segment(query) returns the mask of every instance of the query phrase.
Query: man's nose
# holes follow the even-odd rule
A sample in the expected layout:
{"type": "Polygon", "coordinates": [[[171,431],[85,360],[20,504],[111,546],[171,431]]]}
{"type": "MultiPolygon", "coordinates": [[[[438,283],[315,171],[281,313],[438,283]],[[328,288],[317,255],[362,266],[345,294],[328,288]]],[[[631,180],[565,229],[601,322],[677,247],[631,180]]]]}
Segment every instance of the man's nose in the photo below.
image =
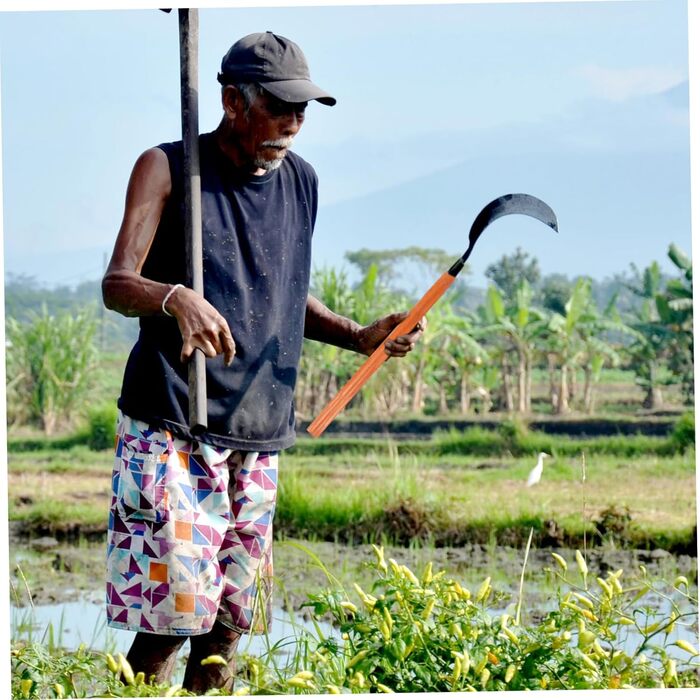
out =
{"type": "Polygon", "coordinates": [[[285,120],[283,126],[283,132],[285,136],[294,136],[300,129],[304,118],[300,119],[296,112],[291,112],[287,115],[285,115],[285,120]]]}

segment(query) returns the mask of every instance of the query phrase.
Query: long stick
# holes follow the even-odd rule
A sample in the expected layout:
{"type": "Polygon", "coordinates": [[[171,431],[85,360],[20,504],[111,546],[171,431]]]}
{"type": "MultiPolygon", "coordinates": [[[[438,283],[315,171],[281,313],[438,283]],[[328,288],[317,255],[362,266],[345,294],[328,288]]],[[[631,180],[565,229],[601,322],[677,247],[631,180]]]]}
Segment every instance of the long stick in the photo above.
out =
{"type": "Polygon", "coordinates": [[[360,367],[336,395],[324,408],[313,422],[308,426],[307,431],[314,437],[320,436],[326,428],[369,379],[389,357],[384,350],[385,343],[389,340],[411,331],[427,312],[453,283],[457,277],[447,272],[440,277],[411,310],[407,318],[395,327],[389,335],[365,362],[360,367]]]}
{"type": "MultiPolygon", "coordinates": [[[[179,9],[181,84],[181,109],[184,157],[185,193],[185,232],[187,244],[187,256],[188,284],[195,292],[204,295],[202,257],[201,192],[198,135],[198,9],[179,9]]],[[[205,357],[201,350],[195,350],[188,368],[189,398],[189,424],[193,436],[207,429],[207,406],[205,357]]]]}

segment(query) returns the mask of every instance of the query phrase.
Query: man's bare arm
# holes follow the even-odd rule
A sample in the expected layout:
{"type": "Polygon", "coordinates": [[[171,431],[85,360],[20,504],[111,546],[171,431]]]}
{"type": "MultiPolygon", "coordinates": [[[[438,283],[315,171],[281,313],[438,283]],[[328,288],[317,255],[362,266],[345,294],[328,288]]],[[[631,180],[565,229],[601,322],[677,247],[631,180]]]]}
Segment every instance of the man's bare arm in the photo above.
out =
{"type": "MultiPolygon", "coordinates": [[[[313,296],[309,295],[307,299],[306,316],[304,334],[307,338],[369,355],[381,344],[390,333],[408,314],[407,312],[390,314],[367,326],[363,326],[352,320],[334,313],[313,296]]],[[[398,337],[385,343],[385,350],[391,357],[403,357],[414,348],[416,342],[422,334],[426,324],[424,317],[412,332],[398,337]]]]}
{"type": "MultiPolygon", "coordinates": [[[[106,306],[127,316],[161,315],[163,301],[174,286],[147,279],[140,274],[153,240],[166,202],[172,187],[167,157],[161,149],[154,148],[145,152],[136,162],[128,185],[124,215],[113,253],[102,283],[103,298],[106,306]]],[[[233,361],[235,346],[227,321],[204,298],[187,288],[177,288],[167,301],[167,311],[176,318],[183,340],[181,361],[187,361],[195,348],[199,348],[210,358],[222,353],[227,364],[233,361]]]]}

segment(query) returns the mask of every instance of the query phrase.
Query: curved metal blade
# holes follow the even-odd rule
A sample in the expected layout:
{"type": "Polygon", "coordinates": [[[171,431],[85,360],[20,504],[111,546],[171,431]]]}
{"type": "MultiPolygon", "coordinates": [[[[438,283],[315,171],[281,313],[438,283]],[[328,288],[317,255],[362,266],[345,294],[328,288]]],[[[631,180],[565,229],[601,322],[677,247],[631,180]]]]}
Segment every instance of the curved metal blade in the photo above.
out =
{"type": "Polygon", "coordinates": [[[494,221],[504,216],[512,214],[520,214],[533,217],[551,227],[555,231],[559,231],[555,213],[545,202],[533,196],[525,194],[507,194],[494,200],[484,207],[473,222],[469,235],[469,247],[460,260],[459,270],[469,257],[476,242],[483,231],[494,221]]]}

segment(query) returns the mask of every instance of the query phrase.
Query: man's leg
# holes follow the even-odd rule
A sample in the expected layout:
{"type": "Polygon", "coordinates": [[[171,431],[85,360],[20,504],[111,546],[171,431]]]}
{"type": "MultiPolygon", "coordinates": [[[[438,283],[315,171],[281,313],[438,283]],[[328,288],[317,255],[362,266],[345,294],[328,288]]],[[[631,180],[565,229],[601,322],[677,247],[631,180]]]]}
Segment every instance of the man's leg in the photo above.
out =
{"type": "Polygon", "coordinates": [[[232,691],[235,674],[235,655],[239,640],[240,634],[217,621],[209,633],[190,637],[191,648],[184,679],[183,687],[191,692],[202,695],[211,689],[223,689],[228,692],[232,691]],[[226,661],[227,665],[213,664],[202,666],[201,661],[212,655],[221,655],[226,661]]]}
{"type": "Polygon", "coordinates": [[[144,633],[137,633],[127,656],[127,660],[135,673],[143,671],[148,682],[153,675],[156,683],[165,683],[170,681],[179,649],[187,638],[179,636],[144,633]]]}
{"type": "MultiPolygon", "coordinates": [[[[241,629],[262,633],[269,623],[270,609],[265,610],[266,626],[255,616],[257,606],[268,607],[272,574],[272,521],[276,496],[277,453],[266,454],[233,452],[227,460],[231,471],[227,491],[233,517],[228,526],[218,554],[220,567],[225,581],[220,611],[232,624],[241,629]],[[258,544],[257,550],[251,546],[251,542],[258,544]]],[[[235,655],[241,634],[217,620],[208,634],[190,637],[191,650],[183,685],[189,691],[202,694],[213,688],[220,688],[232,693],[235,674],[235,655]],[[220,655],[227,661],[226,665],[201,665],[201,661],[211,655],[220,655]]]]}

